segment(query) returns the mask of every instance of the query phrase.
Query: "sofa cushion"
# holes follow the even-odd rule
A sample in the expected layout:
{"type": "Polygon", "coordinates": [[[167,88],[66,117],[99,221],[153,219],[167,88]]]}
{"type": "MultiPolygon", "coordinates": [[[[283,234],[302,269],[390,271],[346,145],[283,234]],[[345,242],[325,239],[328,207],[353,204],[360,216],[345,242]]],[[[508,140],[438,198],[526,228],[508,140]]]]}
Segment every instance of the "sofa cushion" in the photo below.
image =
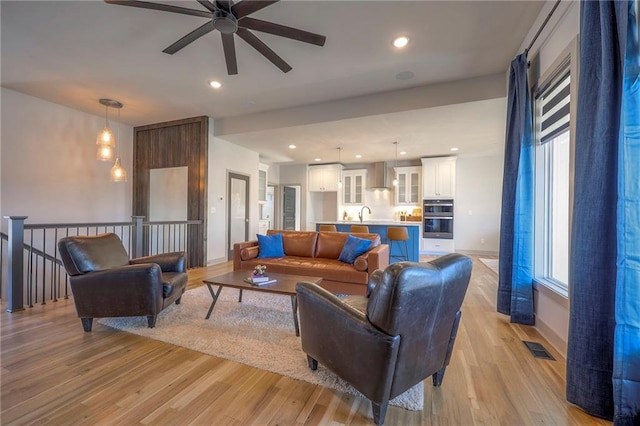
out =
{"type": "Polygon", "coordinates": [[[129,264],[129,257],[119,237],[116,234],[110,233],[93,236],[80,236],[66,237],[60,240],[59,247],[62,256],[65,261],[65,266],[69,275],[73,276],[90,272],[99,271],[123,266],[129,264]]]}
{"type": "Polygon", "coordinates": [[[310,232],[304,231],[283,231],[269,230],[266,234],[271,235],[278,233],[282,233],[284,252],[286,256],[296,256],[312,258],[314,256],[317,234],[315,231],[310,232]]]}
{"type": "Polygon", "coordinates": [[[361,255],[368,251],[372,244],[370,240],[356,237],[352,235],[349,235],[345,243],[338,260],[349,264],[353,264],[356,258],[361,255]]]}
{"type": "Polygon", "coordinates": [[[174,291],[182,291],[185,289],[188,279],[187,273],[182,272],[166,272],[162,274],[163,294],[163,298],[166,298],[173,294],[174,291]]]}
{"type": "Polygon", "coordinates": [[[258,258],[274,258],[283,257],[285,254],[283,244],[283,238],[282,234],[278,234],[266,235],[257,234],[259,250],[258,258]]]}
{"type": "Polygon", "coordinates": [[[285,256],[287,257],[276,259],[252,259],[242,263],[242,270],[252,270],[255,265],[260,264],[266,265],[268,272],[318,277],[322,277],[325,280],[354,283],[366,285],[368,282],[368,272],[358,271],[351,265],[332,259],[322,259],[305,257],[285,256]]]}

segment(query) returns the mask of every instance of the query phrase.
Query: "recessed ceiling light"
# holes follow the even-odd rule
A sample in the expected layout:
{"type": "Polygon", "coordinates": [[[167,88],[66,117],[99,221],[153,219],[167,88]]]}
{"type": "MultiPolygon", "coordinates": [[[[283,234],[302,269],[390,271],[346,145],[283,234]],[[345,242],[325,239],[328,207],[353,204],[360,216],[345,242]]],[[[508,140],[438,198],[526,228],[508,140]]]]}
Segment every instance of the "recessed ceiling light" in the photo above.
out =
{"type": "Polygon", "coordinates": [[[322,160],[319,158],[315,158],[314,162],[315,161],[318,162],[322,160]]]}
{"type": "Polygon", "coordinates": [[[406,155],[408,153],[406,151],[402,151],[398,154],[402,155],[406,155]]]}
{"type": "Polygon", "coordinates": [[[393,44],[396,48],[403,48],[408,44],[409,40],[409,38],[405,36],[401,36],[394,39],[393,44]]]}
{"type": "Polygon", "coordinates": [[[362,155],[358,154],[354,156],[356,157],[354,158],[359,158],[357,159],[362,158],[362,155]]]}
{"type": "Polygon", "coordinates": [[[220,82],[216,81],[210,81],[209,84],[212,87],[216,89],[218,89],[222,87],[222,84],[220,82]]]}
{"type": "Polygon", "coordinates": [[[455,147],[453,148],[451,148],[450,151],[454,152],[459,150],[459,148],[455,147]]]}
{"type": "Polygon", "coordinates": [[[290,149],[295,149],[296,147],[296,145],[292,144],[288,146],[290,149]]]}

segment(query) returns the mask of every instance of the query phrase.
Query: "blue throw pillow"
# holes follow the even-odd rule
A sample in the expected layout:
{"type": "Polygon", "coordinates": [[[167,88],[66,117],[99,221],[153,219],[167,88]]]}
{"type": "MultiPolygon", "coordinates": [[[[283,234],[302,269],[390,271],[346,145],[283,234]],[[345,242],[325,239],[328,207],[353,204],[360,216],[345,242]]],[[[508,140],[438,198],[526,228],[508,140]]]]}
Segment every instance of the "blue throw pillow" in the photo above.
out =
{"type": "Polygon", "coordinates": [[[352,235],[349,235],[345,243],[338,260],[346,263],[353,264],[356,258],[361,255],[367,252],[372,244],[371,240],[356,237],[352,235]]]}
{"type": "Polygon", "coordinates": [[[283,243],[282,234],[265,235],[257,234],[259,250],[258,258],[276,258],[285,256],[283,247],[283,243]]]}

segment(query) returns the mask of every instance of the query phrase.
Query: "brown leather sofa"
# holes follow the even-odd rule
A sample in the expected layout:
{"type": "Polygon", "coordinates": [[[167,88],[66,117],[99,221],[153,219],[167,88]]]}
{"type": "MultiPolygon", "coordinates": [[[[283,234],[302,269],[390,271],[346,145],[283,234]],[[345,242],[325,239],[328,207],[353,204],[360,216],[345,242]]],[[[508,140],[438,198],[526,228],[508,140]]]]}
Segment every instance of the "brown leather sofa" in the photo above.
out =
{"type": "Polygon", "coordinates": [[[147,316],[148,328],[154,328],[157,314],[174,302],[179,304],[187,283],[187,275],[185,267],[185,256],[183,252],[169,253],[143,257],[130,260],[120,239],[116,234],[107,233],[96,236],[74,236],[60,239],[58,246],[62,260],[70,280],[70,284],[77,313],[86,332],[91,332],[93,318],[110,317],[147,316]]]}
{"type": "Polygon", "coordinates": [[[365,295],[371,273],[377,269],[384,269],[389,263],[389,250],[388,245],[380,243],[380,238],[378,234],[351,234],[360,238],[370,239],[373,243],[369,251],[357,258],[353,265],[339,261],[340,254],[349,234],[339,232],[291,231],[269,230],[268,235],[282,233],[285,257],[271,258],[258,258],[259,249],[257,240],[234,244],[234,270],[242,270],[251,271],[257,264],[267,265],[267,272],[286,273],[297,275],[320,277],[324,280],[319,284],[329,291],[335,293],[365,295]]]}
{"type": "Polygon", "coordinates": [[[461,315],[460,309],[468,287],[472,269],[472,259],[459,254],[450,254],[426,263],[401,262],[392,264],[385,269],[374,272],[371,278],[369,297],[353,296],[341,299],[312,283],[302,282],[297,284],[302,349],[307,355],[309,366],[313,371],[321,364],[351,384],[372,402],[375,424],[383,425],[388,402],[432,375],[433,386],[440,386],[451,356],[461,315]]]}

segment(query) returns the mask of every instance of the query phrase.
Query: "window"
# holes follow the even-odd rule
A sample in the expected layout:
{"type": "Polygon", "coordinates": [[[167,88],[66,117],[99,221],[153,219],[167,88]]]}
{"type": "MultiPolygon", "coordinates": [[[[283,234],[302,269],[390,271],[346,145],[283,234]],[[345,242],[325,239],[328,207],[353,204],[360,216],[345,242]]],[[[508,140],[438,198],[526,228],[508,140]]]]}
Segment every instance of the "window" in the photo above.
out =
{"type": "Polygon", "coordinates": [[[570,101],[571,77],[569,60],[566,60],[549,79],[544,82],[536,92],[535,99],[535,138],[536,142],[535,165],[536,198],[535,203],[535,226],[536,230],[535,247],[535,273],[537,281],[563,295],[568,296],[569,266],[571,167],[570,101]]]}

